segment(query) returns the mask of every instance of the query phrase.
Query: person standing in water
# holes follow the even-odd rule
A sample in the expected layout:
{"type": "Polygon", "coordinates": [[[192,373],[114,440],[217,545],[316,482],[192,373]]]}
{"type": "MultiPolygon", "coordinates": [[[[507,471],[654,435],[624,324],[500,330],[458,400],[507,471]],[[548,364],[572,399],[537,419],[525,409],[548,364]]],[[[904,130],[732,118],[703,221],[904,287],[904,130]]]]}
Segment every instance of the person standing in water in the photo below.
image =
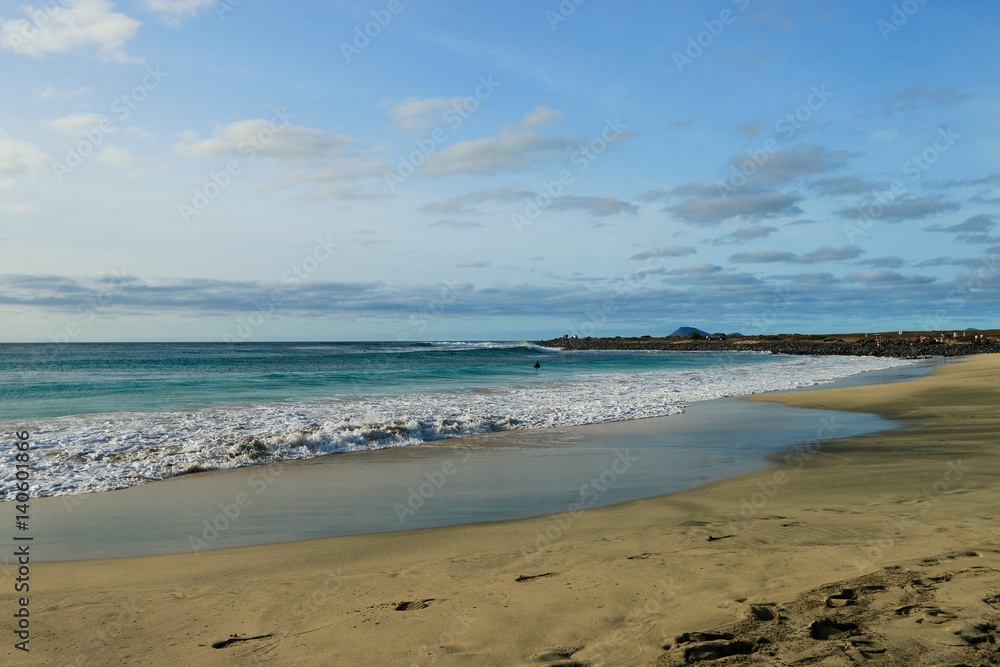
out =
{"type": "Polygon", "coordinates": [[[541,366],[541,364],[536,360],[533,365],[533,366],[535,369],[539,369],[541,366]]]}

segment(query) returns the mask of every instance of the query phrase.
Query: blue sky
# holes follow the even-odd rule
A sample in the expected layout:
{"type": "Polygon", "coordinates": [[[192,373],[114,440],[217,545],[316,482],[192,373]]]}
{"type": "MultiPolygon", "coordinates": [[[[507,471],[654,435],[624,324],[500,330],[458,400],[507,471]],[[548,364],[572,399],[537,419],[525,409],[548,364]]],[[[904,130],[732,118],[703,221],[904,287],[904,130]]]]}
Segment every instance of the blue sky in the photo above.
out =
{"type": "Polygon", "coordinates": [[[419,0],[258,2],[232,0],[48,0],[0,4],[0,341],[181,340],[514,339],[580,335],[664,334],[681,325],[747,333],[987,328],[1000,326],[1000,97],[995,33],[1000,7],[993,2],[770,2],[751,0],[681,3],[578,0],[491,3],[419,0]]]}

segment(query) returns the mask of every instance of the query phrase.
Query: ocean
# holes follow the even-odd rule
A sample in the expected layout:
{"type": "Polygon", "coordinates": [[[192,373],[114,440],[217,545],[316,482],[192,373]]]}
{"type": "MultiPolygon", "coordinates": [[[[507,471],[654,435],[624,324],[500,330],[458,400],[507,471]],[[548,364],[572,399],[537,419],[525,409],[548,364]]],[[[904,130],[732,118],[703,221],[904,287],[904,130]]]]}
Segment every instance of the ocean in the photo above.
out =
{"type": "MultiPolygon", "coordinates": [[[[694,402],[816,385],[860,373],[913,363],[895,359],[860,357],[804,357],[749,353],[724,353],[605,351],[567,352],[516,342],[443,342],[31,344],[0,344],[0,429],[9,440],[15,431],[29,431],[32,450],[32,496],[39,497],[121,489],[195,470],[255,466],[278,461],[398,447],[498,431],[584,425],[677,414],[694,402]]],[[[10,499],[15,475],[14,447],[0,451],[0,500],[10,499]]]]}

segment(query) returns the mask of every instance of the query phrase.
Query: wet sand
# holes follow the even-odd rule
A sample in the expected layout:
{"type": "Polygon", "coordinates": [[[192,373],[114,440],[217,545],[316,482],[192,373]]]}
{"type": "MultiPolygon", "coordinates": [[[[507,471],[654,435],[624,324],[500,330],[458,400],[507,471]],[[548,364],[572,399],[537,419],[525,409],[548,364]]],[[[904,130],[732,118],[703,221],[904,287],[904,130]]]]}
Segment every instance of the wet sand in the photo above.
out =
{"type": "Polygon", "coordinates": [[[776,456],[774,468],[678,494],[537,518],[143,558],[38,564],[31,568],[31,654],[14,651],[11,619],[17,605],[9,584],[0,593],[8,640],[0,649],[4,664],[293,665],[590,665],[759,664],[979,665],[997,663],[1000,617],[1000,459],[995,435],[1000,432],[1000,356],[984,355],[937,368],[931,375],[908,382],[757,397],[803,407],[874,412],[905,424],[904,428],[845,440],[807,442],[776,456]]]}
{"type": "MultiPolygon", "coordinates": [[[[315,459],[186,475],[113,492],[36,499],[31,508],[36,561],[71,560],[178,553],[348,535],[514,519],[562,512],[574,501],[590,508],[682,491],[768,467],[767,456],[812,439],[827,429],[842,437],[893,428],[894,423],[874,415],[827,412],[733,399],[694,403],[683,415],[586,426],[506,432],[442,441],[436,444],[321,457],[315,459]]],[[[0,503],[0,525],[13,525],[17,509],[13,503],[0,503]]]]}

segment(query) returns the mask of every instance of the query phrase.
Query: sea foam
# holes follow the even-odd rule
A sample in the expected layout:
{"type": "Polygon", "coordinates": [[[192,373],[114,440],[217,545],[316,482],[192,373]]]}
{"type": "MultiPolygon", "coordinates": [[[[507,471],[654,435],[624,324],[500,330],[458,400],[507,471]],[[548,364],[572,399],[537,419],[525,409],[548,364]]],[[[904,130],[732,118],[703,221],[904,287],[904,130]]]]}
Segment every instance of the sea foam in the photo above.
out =
{"type": "MultiPolygon", "coordinates": [[[[32,458],[32,495],[36,497],[114,490],[198,469],[230,468],[340,453],[395,447],[502,430],[567,426],[678,414],[691,402],[797,388],[829,382],[849,375],[913,363],[897,359],[862,357],[789,357],[770,357],[764,362],[626,373],[596,373],[567,382],[425,394],[387,396],[319,402],[255,405],[173,412],[116,413],[47,419],[31,428],[32,458]]],[[[15,467],[12,451],[0,455],[0,489],[13,489],[15,467]]]]}

